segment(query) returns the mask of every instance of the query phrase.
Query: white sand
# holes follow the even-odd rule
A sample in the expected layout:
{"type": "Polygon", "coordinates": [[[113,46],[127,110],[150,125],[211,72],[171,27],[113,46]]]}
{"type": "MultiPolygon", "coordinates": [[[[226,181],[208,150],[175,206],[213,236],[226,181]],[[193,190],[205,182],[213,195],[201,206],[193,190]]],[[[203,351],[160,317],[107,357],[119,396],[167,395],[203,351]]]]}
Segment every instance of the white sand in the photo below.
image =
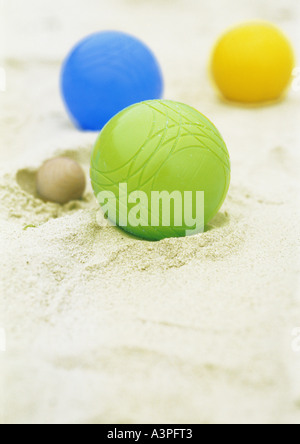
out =
{"type": "Polygon", "coordinates": [[[185,423],[300,423],[300,354],[291,350],[292,330],[300,326],[299,267],[299,237],[300,92],[292,91],[283,103],[259,109],[244,109],[220,103],[207,79],[206,66],[211,47],[219,33],[227,26],[244,19],[263,18],[279,24],[292,39],[299,55],[300,45],[300,6],[296,0],[249,1],[219,0],[213,2],[193,0],[75,0],[7,0],[5,12],[7,92],[0,95],[0,155],[1,327],[6,328],[7,352],[0,354],[0,422],[5,423],[185,423]],[[63,206],[43,203],[33,195],[35,170],[44,160],[55,154],[67,155],[81,162],[88,172],[90,151],[97,134],[81,134],[69,123],[59,97],[58,76],[62,58],[76,40],[96,29],[122,29],[138,35],[154,49],[162,64],[166,81],[166,97],[189,103],[208,116],[218,127],[226,140],[232,161],[232,185],[226,202],[207,233],[195,237],[151,243],[136,240],[113,228],[100,228],[97,224],[97,204],[89,188],[83,201],[63,206]]]}

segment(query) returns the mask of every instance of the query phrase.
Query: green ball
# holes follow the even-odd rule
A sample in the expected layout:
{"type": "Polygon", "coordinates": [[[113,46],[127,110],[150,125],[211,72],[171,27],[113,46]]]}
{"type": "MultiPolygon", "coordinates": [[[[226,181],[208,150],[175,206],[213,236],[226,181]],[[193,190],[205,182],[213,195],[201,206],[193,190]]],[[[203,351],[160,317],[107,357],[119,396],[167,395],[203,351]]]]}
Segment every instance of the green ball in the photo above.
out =
{"type": "Polygon", "coordinates": [[[110,221],[132,234],[148,240],[158,240],[171,237],[180,237],[203,231],[205,226],[216,214],[224,202],[230,184],[230,159],[225,143],[216,127],[204,116],[196,110],[187,105],[170,101],[153,100],[136,104],[122,111],[109,121],[100,134],[93,151],[91,163],[91,180],[96,197],[110,221]]]}

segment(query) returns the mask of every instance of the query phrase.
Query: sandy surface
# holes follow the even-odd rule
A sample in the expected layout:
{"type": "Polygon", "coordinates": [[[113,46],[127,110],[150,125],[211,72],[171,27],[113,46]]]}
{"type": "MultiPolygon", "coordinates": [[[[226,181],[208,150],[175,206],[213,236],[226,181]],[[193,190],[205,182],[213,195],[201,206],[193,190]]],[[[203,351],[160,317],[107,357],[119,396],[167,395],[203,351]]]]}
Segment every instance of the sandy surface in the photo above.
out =
{"type": "Polygon", "coordinates": [[[1,303],[0,326],[6,329],[7,351],[0,354],[0,422],[8,423],[300,423],[300,355],[291,348],[293,328],[300,327],[299,266],[299,240],[300,92],[292,91],[283,103],[258,109],[247,109],[229,106],[219,101],[207,78],[206,66],[212,44],[221,30],[238,21],[258,17],[278,23],[293,40],[299,57],[300,7],[296,0],[260,1],[124,0],[120,1],[70,0],[4,1],[5,17],[0,46],[7,73],[7,92],[0,94],[0,181],[1,303]],[[166,80],[166,98],[182,101],[196,107],[216,124],[228,145],[232,163],[232,185],[226,202],[206,233],[190,238],[150,243],[133,239],[115,228],[100,228],[97,223],[97,204],[89,188],[83,200],[62,207],[41,202],[34,194],[35,172],[44,160],[56,154],[64,154],[79,161],[88,173],[90,153],[97,134],[80,133],[69,123],[59,96],[58,79],[61,60],[73,43],[84,35],[99,29],[120,29],[138,35],[153,48],[161,62],[166,80]]]}

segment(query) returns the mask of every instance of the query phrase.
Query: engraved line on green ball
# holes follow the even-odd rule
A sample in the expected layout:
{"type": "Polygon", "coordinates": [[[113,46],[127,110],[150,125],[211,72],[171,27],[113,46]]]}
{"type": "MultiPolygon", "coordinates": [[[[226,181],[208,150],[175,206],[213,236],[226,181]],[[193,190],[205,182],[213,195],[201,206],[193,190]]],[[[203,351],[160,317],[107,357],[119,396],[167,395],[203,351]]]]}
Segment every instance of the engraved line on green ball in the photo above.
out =
{"type": "Polygon", "coordinates": [[[188,122],[184,122],[184,126],[193,127],[197,127],[195,128],[199,131],[198,135],[204,138],[206,138],[210,140],[213,140],[218,147],[221,148],[222,153],[227,157],[228,155],[227,147],[226,146],[223,139],[216,136],[216,132],[215,134],[210,128],[199,122],[194,122],[186,121],[188,122]],[[210,133],[209,135],[206,133],[210,133]]]}
{"type": "MultiPolygon", "coordinates": [[[[168,158],[167,160],[163,162],[158,171],[153,176],[149,178],[144,182],[139,186],[143,187],[146,185],[153,179],[155,180],[160,170],[164,165],[167,162],[168,158]]],[[[176,154],[183,152],[192,148],[194,148],[199,149],[199,145],[192,145],[185,147],[177,151],[176,150],[176,154]]],[[[202,148],[203,150],[211,153],[212,152],[205,147],[206,146],[201,146],[201,150],[202,148]]],[[[221,162],[223,167],[225,167],[219,158],[217,159],[221,162]]],[[[225,171],[225,175],[226,177],[226,173],[225,171]]]]}
{"type": "MultiPolygon", "coordinates": [[[[114,173],[121,169],[126,167],[126,166],[137,158],[141,151],[145,148],[148,143],[154,140],[154,138],[158,136],[161,132],[161,130],[154,134],[150,137],[150,135],[152,131],[152,129],[151,129],[148,136],[145,141],[144,143],[140,148],[126,163],[119,167],[113,170],[106,171],[104,172],[98,169],[96,170],[100,173],[102,173],[109,174],[114,173]]],[[[189,132],[185,127],[187,134],[182,134],[182,137],[193,135],[194,137],[194,133],[189,132]]],[[[176,121],[175,124],[171,126],[169,126],[169,129],[177,128],[178,124],[176,121]]],[[[199,123],[191,123],[191,125],[198,127],[199,127],[199,123]]],[[[210,140],[210,138],[205,135],[204,135],[200,137],[204,137],[210,140]]],[[[226,152],[226,158],[228,161],[228,152],[226,152]]],[[[222,142],[224,146],[225,145],[223,140],[222,142]]],[[[170,139],[170,141],[174,140],[175,139],[170,139]]],[[[143,165],[140,167],[139,168],[143,168],[143,165]]],[[[133,173],[135,174],[139,171],[137,170],[138,171],[133,173]]],[[[215,145],[219,146],[218,144],[215,145]]],[[[99,141],[100,137],[98,140],[99,141]]]]}
{"type": "MultiPolygon", "coordinates": [[[[216,132],[206,126],[201,122],[197,123],[190,121],[186,116],[185,118],[189,125],[198,127],[200,130],[200,126],[201,127],[205,129],[209,132],[211,133],[219,139],[220,138],[216,132]]],[[[228,157],[228,153],[226,148],[226,150],[223,149],[225,145],[224,141],[221,137],[220,142],[220,144],[215,144],[219,147],[220,147],[222,152],[228,157]]],[[[143,102],[145,103],[151,108],[156,110],[158,112],[163,115],[165,115],[164,111],[159,110],[154,107],[148,102],[143,102]]],[[[172,121],[178,124],[178,123],[175,119],[170,117],[172,121]]],[[[194,135],[194,134],[190,132],[185,128],[186,130],[190,135],[194,135]]],[[[165,107],[172,110],[173,109],[164,104],[165,107]]],[[[206,117],[197,111],[204,119],[206,117]]],[[[203,137],[210,138],[206,135],[203,135],[203,137]]],[[[162,101],[159,103],[163,103],[162,101]]]]}
{"type": "MultiPolygon", "coordinates": [[[[223,190],[222,197],[220,200],[219,204],[216,208],[216,214],[222,205],[226,196],[228,189],[228,178],[226,172],[224,172],[225,180],[225,185],[223,190]]],[[[158,169],[156,173],[140,186],[142,188],[146,186],[152,179],[152,188],[154,188],[155,181],[159,172],[163,166],[162,164],[159,169],[158,169]]],[[[176,152],[176,154],[180,152],[182,152],[186,150],[190,150],[192,148],[198,148],[198,146],[194,146],[192,145],[188,147],[186,147],[176,152]]],[[[194,174],[196,177],[202,167],[202,163],[204,162],[203,157],[201,163],[198,167],[195,173],[194,174]]]]}
{"type": "MultiPolygon", "coordinates": [[[[157,227],[155,227],[150,224],[151,225],[147,227],[149,227],[154,231],[158,233],[161,237],[162,235],[162,234],[157,227]]],[[[171,227],[167,227],[170,231],[171,232],[177,236],[174,237],[178,237],[178,234],[176,230],[175,230],[171,227]]],[[[119,198],[118,200],[119,204],[119,209],[121,203],[123,207],[127,212],[128,208],[128,206],[127,208],[119,198]]],[[[148,207],[148,214],[150,221],[151,219],[151,211],[148,207]]],[[[92,184],[97,186],[98,188],[98,183],[91,179],[92,184]]],[[[117,183],[119,184],[113,184],[113,187],[118,187],[118,191],[119,189],[119,185],[121,184],[117,183]]],[[[127,227],[120,227],[126,230],[127,227]]],[[[101,190],[104,191],[105,191],[105,189],[101,190]]],[[[112,222],[114,222],[113,220],[112,222]]],[[[120,226],[119,224],[118,226],[120,226]]],[[[165,237],[164,235],[163,237],[165,237]]],[[[118,212],[119,214],[119,211],[118,212]]]]}
{"type": "Polygon", "coordinates": [[[105,188],[105,187],[114,186],[119,186],[120,182],[121,184],[122,182],[123,181],[115,182],[110,178],[103,175],[103,173],[99,172],[94,168],[92,168],[92,172],[96,173],[96,175],[100,175],[106,179],[111,184],[102,184],[104,183],[93,181],[99,186],[105,188]]]}
{"type": "MultiPolygon", "coordinates": [[[[193,176],[190,178],[191,182],[195,179],[196,179],[200,171],[203,167],[204,160],[204,156],[202,156],[200,161],[199,164],[194,172],[193,176]]],[[[207,174],[207,167],[205,171],[207,174]]],[[[191,146],[190,148],[192,148],[191,146]]]]}
{"type": "MultiPolygon", "coordinates": [[[[206,132],[202,132],[199,134],[192,133],[187,131],[186,125],[191,126],[196,126],[191,124],[193,123],[185,123],[184,129],[189,133],[187,134],[192,134],[196,137],[201,137],[201,139],[206,139],[215,143],[216,147],[216,148],[220,148],[221,151],[227,160],[228,156],[228,152],[225,144],[223,140],[220,142],[213,137],[214,135],[214,133],[212,133],[209,137],[206,132]],[[226,152],[225,150],[226,148],[226,152]]],[[[211,132],[209,129],[209,128],[202,126],[203,129],[204,127],[207,131],[211,132]]],[[[198,129],[200,130],[199,126],[198,129]]]]}
{"type": "MultiPolygon", "coordinates": [[[[154,140],[154,138],[158,136],[158,135],[161,131],[159,130],[157,133],[153,134],[153,132],[155,128],[156,123],[154,111],[152,111],[152,125],[149,133],[140,149],[137,151],[136,156],[135,154],[130,162],[129,171],[128,170],[127,180],[131,175],[134,163],[139,156],[139,155],[150,141],[154,140]]],[[[127,166],[128,162],[127,164],[124,164],[127,166]]]]}
{"type": "MultiPolygon", "coordinates": [[[[151,129],[144,143],[134,155],[124,164],[120,166],[113,170],[104,171],[98,170],[98,172],[106,174],[109,174],[114,173],[118,171],[123,168],[124,168],[134,160],[146,146],[146,145],[157,137],[161,132],[161,130],[160,130],[156,133],[150,136],[152,129],[151,129]]],[[[101,132],[98,141],[98,143],[101,137],[101,132]]],[[[155,125],[155,122],[153,122],[153,125],[155,125]]],[[[172,128],[177,126],[175,125],[172,128]]]]}
{"type": "MultiPolygon", "coordinates": [[[[118,185],[122,180],[126,180],[127,179],[123,179],[119,182],[115,182],[109,177],[105,175],[99,171],[94,167],[93,166],[93,171],[99,175],[100,175],[106,180],[112,184],[110,185],[118,186],[118,185]]],[[[154,176],[149,177],[146,181],[141,184],[139,184],[139,187],[143,187],[149,183],[154,177],[154,180],[162,167],[163,167],[164,163],[163,163],[158,170],[154,174],[154,176]]],[[[189,146],[181,149],[176,152],[176,154],[179,153],[183,152],[192,148],[194,148],[198,149],[200,147],[197,145],[191,145],[189,146]]],[[[97,182],[99,186],[105,187],[108,186],[107,183],[97,182]]],[[[205,147],[200,148],[211,153],[212,152],[205,147]]],[[[130,178],[132,179],[137,175],[135,174],[130,178]]],[[[218,160],[222,163],[221,161],[218,157],[218,160]]],[[[226,172],[224,176],[227,176],[226,172]]]]}
{"type": "MultiPolygon", "coordinates": [[[[220,157],[211,149],[200,139],[196,136],[195,136],[191,133],[187,135],[190,136],[194,136],[194,137],[199,144],[200,145],[195,145],[196,148],[200,148],[200,146],[202,150],[207,151],[209,152],[219,160],[224,167],[225,169],[230,170],[230,166],[228,162],[228,165],[225,160],[224,160],[220,157]]],[[[190,146],[185,147],[175,152],[178,153],[184,151],[189,148],[193,146],[194,145],[190,145],[190,146]]],[[[182,137],[185,137],[185,135],[182,135],[182,137]]]]}
{"type": "MultiPolygon", "coordinates": [[[[202,148],[209,151],[219,159],[224,165],[227,169],[230,169],[229,161],[228,156],[228,151],[225,160],[218,156],[213,150],[208,147],[200,140],[198,136],[193,133],[189,132],[189,130],[182,126],[187,132],[187,134],[182,134],[181,137],[192,136],[199,141],[202,148]],[[227,159],[228,164],[229,165],[225,164],[227,159]]],[[[128,162],[114,170],[110,170],[104,174],[109,174],[114,173],[118,171],[128,165],[134,158],[138,156],[138,155],[145,146],[157,136],[162,131],[159,131],[148,139],[144,143],[139,150],[128,162]]],[[[131,177],[135,177],[143,167],[147,163],[149,159],[147,159],[142,166],[140,166],[138,170],[134,172],[134,173],[131,177]]],[[[98,173],[103,175],[103,172],[95,167],[94,168],[98,173]]],[[[199,136],[208,140],[212,140],[210,138],[204,135],[205,136],[199,136]]],[[[170,140],[163,143],[162,146],[169,142],[174,140],[175,138],[170,139],[170,140]]],[[[150,155],[149,158],[154,156],[157,151],[156,148],[155,152],[150,155]]],[[[168,128],[175,128],[178,124],[168,128]]],[[[187,148],[183,148],[182,150],[178,150],[177,152],[182,151],[187,148]]],[[[127,180],[129,177],[128,173],[127,180]]],[[[149,135],[152,132],[150,131],[149,135]]],[[[224,145],[224,140],[223,143],[224,145]]],[[[186,147],[189,148],[191,147],[186,147]]]]}
{"type": "MultiPolygon", "coordinates": [[[[187,134],[181,134],[181,136],[182,138],[190,136],[192,136],[198,140],[199,142],[200,140],[198,137],[205,139],[206,139],[215,143],[215,141],[212,141],[209,137],[205,136],[198,136],[197,134],[191,133],[186,129],[184,125],[180,128],[183,129],[187,130],[187,134]]],[[[202,148],[208,151],[209,151],[214,155],[222,162],[222,158],[218,157],[218,155],[213,151],[201,140],[201,149],[202,148]]],[[[168,143],[172,142],[172,141],[176,140],[177,136],[176,136],[164,142],[163,145],[164,146],[168,143]]],[[[190,147],[185,147],[175,152],[179,152],[184,150],[190,147]]],[[[224,160],[225,164],[227,159],[228,162],[228,153],[224,160]]],[[[228,166],[226,165],[229,169],[229,164],[228,166]]],[[[174,128],[175,126],[171,127],[174,128]]],[[[219,146],[217,145],[216,145],[217,147],[219,146]]],[[[198,148],[198,147],[199,146],[195,147],[198,148]]]]}
{"type": "MultiPolygon", "coordinates": [[[[180,112],[180,117],[179,130],[176,138],[175,139],[175,144],[174,142],[173,146],[170,151],[168,156],[167,157],[160,166],[160,167],[157,171],[154,176],[154,181],[162,167],[166,164],[174,152],[180,138],[181,130],[183,126],[182,125],[182,116],[180,112]]],[[[142,185],[141,183],[141,179],[139,182],[139,187],[142,186],[146,185],[152,178],[153,177],[149,177],[142,185]]],[[[184,151],[184,150],[192,148],[194,146],[190,146],[179,150],[175,153],[178,153],[184,151]]],[[[210,150],[207,147],[202,145],[202,148],[206,150],[210,150]]],[[[166,142],[168,143],[171,141],[170,140],[166,142]]],[[[195,146],[195,148],[198,148],[198,146],[195,146]]],[[[174,140],[174,139],[170,139],[173,140],[174,140]]]]}
{"type": "MultiPolygon", "coordinates": [[[[165,116],[166,120],[165,128],[162,136],[159,143],[156,147],[154,151],[155,152],[150,153],[149,156],[143,164],[139,167],[137,171],[135,171],[133,176],[131,176],[131,177],[135,177],[145,166],[154,155],[158,152],[160,148],[163,144],[169,128],[168,125],[169,120],[168,116],[168,112],[165,116]]],[[[161,129],[155,136],[157,137],[161,132],[161,129]]],[[[153,115],[153,120],[155,124],[155,115],[153,115]]],[[[127,180],[130,178],[130,174],[128,174],[127,179],[127,180]]],[[[154,139],[154,137],[151,137],[151,139],[149,141],[154,139]]],[[[147,140],[145,144],[146,146],[147,142],[147,140]]],[[[141,152],[141,150],[138,151],[141,152]]],[[[139,180],[140,182],[140,177],[139,180]]]]}
{"type": "MultiPolygon", "coordinates": [[[[220,142],[223,146],[224,145],[224,141],[220,133],[213,123],[205,116],[197,110],[193,108],[191,108],[194,111],[196,115],[200,115],[202,119],[209,122],[211,126],[212,127],[208,127],[204,122],[199,121],[199,117],[197,117],[198,122],[192,122],[188,117],[188,111],[184,110],[186,114],[182,116],[189,124],[194,125],[200,126],[204,128],[208,131],[212,133],[220,142]]],[[[146,101],[148,102],[143,102],[154,109],[158,112],[164,115],[164,113],[159,109],[154,106],[154,101],[146,101]]],[[[165,108],[167,108],[172,111],[175,112],[171,107],[167,105],[167,101],[159,100],[161,101],[155,101],[165,108]]],[[[181,104],[185,107],[186,107],[190,108],[188,105],[181,104]]],[[[228,154],[226,150],[225,150],[224,154],[228,154]]],[[[173,118],[172,120],[176,122],[173,118]]],[[[172,103],[174,102],[169,102],[172,103]]]]}
{"type": "MultiPolygon", "coordinates": [[[[161,155],[161,151],[163,148],[168,146],[168,144],[169,144],[175,140],[176,140],[176,137],[172,137],[171,139],[168,139],[164,141],[160,147],[160,152],[157,151],[159,150],[155,150],[155,152],[149,154],[149,156],[144,162],[141,166],[138,167],[138,170],[137,170],[132,174],[131,178],[136,177],[143,168],[144,167],[149,163],[149,161],[154,159],[156,155],[161,155]]],[[[170,127],[169,128],[170,130],[170,127]]]]}
{"type": "MultiPolygon", "coordinates": [[[[223,139],[222,140],[222,146],[216,143],[216,148],[220,147],[222,152],[223,152],[226,156],[226,160],[228,160],[228,152],[226,152],[224,153],[224,151],[222,147],[225,146],[226,151],[227,150],[223,139]]],[[[187,121],[189,122],[188,125],[192,125],[197,127],[198,128],[201,126],[209,130],[209,129],[202,124],[197,124],[187,121]]],[[[190,131],[185,127],[185,131],[188,133],[186,134],[195,137],[198,141],[197,137],[198,136],[190,131]]],[[[219,158],[221,162],[225,162],[219,156],[208,147],[205,147],[208,149],[219,158]]],[[[212,140],[207,135],[204,135],[199,137],[203,137],[209,140],[212,140]]],[[[163,112],[158,110],[163,116],[164,114],[163,112]]],[[[173,118],[172,120],[177,123],[173,118]]],[[[226,164],[227,168],[230,168],[227,166],[226,164]]]]}
{"type": "MultiPolygon", "coordinates": [[[[169,123],[168,117],[168,113],[166,116],[166,123],[163,135],[160,139],[160,141],[158,145],[156,147],[153,153],[149,156],[147,160],[139,170],[139,172],[143,172],[145,170],[145,166],[149,163],[150,159],[153,158],[163,144],[166,136],[168,132],[168,121],[169,123]]],[[[144,173],[141,173],[138,182],[138,188],[140,188],[140,184],[142,175],[144,173]]]]}
{"type": "MultiPolygon", "coordinates": [[[[161,132],[161,130],[156,133],[157,134],[152,135],[149,139],[145,140],[144,144],[141,147],[135,155],[129,160],[124,164],[117,168],[113,170],[106,171],[102,171],[98,169],[95,167],[93,159],[92,160],[92,165],[93,167],[97,172],[105,177],[106,174],[110,174],[115,173],[126,167],[127,165],[133,161],[146,146],[149,142],[153,141],[161,132]]],[[[139,170],[137,170],[137,172],[134,172],[134,176],[135,176],[139,170]]]]}
{"type": "MultiPolygon", "coordinates": [[[[216,138],[219,142],[220,144],[224,144],[224,141],[221,135],[218,130],[208,118],[197,110],[192,108],[191,108],[195,113],[194,117],[195,121],[191,121],[186,110],[186,114],[182,117],[187,121],[183,123],[187,123],[192,126],[197,126],[205,131],[204,135],[205,134],[206,136],[208,131],[211,135],[211,137],[216,138]]],[[[165,104],[165,107],[169,108],[168,105],[165,104]]]]}
{"type": "MultiPolygon", "coordinates": [[[[128,174],[128,178],[131,174],[131,171],[133,167],[134,162],[146,145],[161,133],[161,128],[157,133],[153,134],[151,133],[153,132],[156,122],[154,110],[155,109],[152,109],[152,113],[153,119],[152,127],[149,132],[148,136],[146,138],[144,143],[143,144],[135,154],[123,165],[114,170],[106,171],[105,170],[106,175],[108,173],[114,173],[128,165],[130,162],[130,170],[128,174]]],[[[170,127],[169,128],[169,129],[174,128],[179,124],[175,120],[175,125],[170,127]]],[[[141,102],[142,105],[146,104],[146,102],[141,102]]],[[[102,171],[100,170],[96,170],[100,173],[102,171]]],[[[149,156],[152,157],[153,153],[149,156]]],[[[142,165],[143,166],[139,167],[140,169],[144,166],[142,165]]],[[[166,117],[165,113],[163,117],[166,117]]],[[[165,134],[166,132],[166,127],[165,129],[165,134]]],[[[137,172],[133,173],[136,174],[137,172]]]]}
{"type": "MultiPolygon", "coordinates": [[[[182,127],[182,116],[180,112],[180,120],[178,128],[178,132],[172,147],[167,157],[164,161],[160,166],[156,172],[141,185],[142,177],[144,173],[145,169],[144,168],[143,172],[140,177],[139,182],[139,187],[144,186],[153,178],[153,180],[154,182],[159,172],[165,164],[172,154],[176,148],[176,147],[178,144],[180,138],[182,127]]],[[[170,140],[167,142],[170,143],[170,140]]]]}
{"type": "MultiPolygon", "coordinates": [[[[188,134],[189,136],[191,135],[200,143],[201,149],[202,149],[209,152],[213,155],[220,161],[224,168],[230,171],[230,168],[224,162],[214,151],[210,149],[205,145],[203,143],[200,139],[196,137],[192,134],[188,134]]],[[[98,170],[93,163],[92,168],[97,174],[101,175],[104,179],[108,181],[112,184],[114,185],[118,182],[114,182],[110,177],[98,170]]],[[[140,167],[138,171],[134,173],[131,177],[131,179],[135,177],[140,172],[142,168],[146,166],[152,156],[150,156],[144,164],[140,167]]],[[[184,151],[194,147],[197,149],[199,148],[199,145],[190,145],[187,147],[185,147],[176,151],[176,154],[184,151]]],[[[173,153],[171,152],[168,156],[166,160],[161,164],[159,169],[155,174],[156,177],[159,171],[164,165],[173,153]]],[[[151,182],[152,177],[149,177],[142,185],[140,179],[138,188],[141,186],[145,186],[150,180],[151,182]]],[[[107,184],[104,184],[99,182],[99,185],[103,186],[107,186],[107,184]]],[[[120,167],[120,168],[114,171],[115,172],[124,167],[120,167]]],[[[130,179],[127,175],[127,180],[130,179]]],[[[225,177],[227,174],[225,170],[225,172],[225,177]]],[[[184,135],[180,136],[184,138],[184,135]]],[[[169,144],[169,141],[165,142],[169,144]]],[[[126,181],[125,177],[123,180],[126,181]]]]}
{"type": "MultiPolygon", "coordinates": [[[[151,160],[156,156],[154,155],[160,154],[159,151],[161,148],[166,146],[171,142],[176,141],[177,137],[178,136],[174,137],[173,137],[167,140],[162,140],[166,137],[162,137],[161,140],[160,146],[157,146],[154,152],[149,154],[149,156],[144,162],[131,176],[131,178],[136,177],[139,173],[140,171],[144,169],[144,168],[149,162],[151,160]]],[[[178,125],[174,125],[173,127],[172,125],[172,129],[176,127],[178,125]]],[[[168,129],[171,129],[171,127],[168,127],[168,129]]],[[[169,155],[168,153],[167,158],[169,155]]]]}
{"type": "MultiPolygon", "coordinates": [[[[211,130],[202,123],[195,123],[190,121],[189,119],[185,118],[188,122],[188,124],[193,126],[202,127],[206,129],[206,130],[210,132],[214,135],[216,135],[216,133],[211,130]]],[[[221,150],[226,157],[227,160],[228,158],[228,152],[225,144],[223,139],[220,139],[221,143],[220,145],[216,143],[216,146],[221,148],[221,150]],[[223,147],[225,146],[226,151],[224,153],[223,147]]],[[[185,127],[185,131],[186,130],[188,134],[193,136],[198,140],[199,140],[195,134],[191,132],[185,127]]],[[[205,133],[202,137],[206,138],[209,140],[211,139],[205,133]]],[[[173,109],[171,108],[164,104],[164,106],[168,108],[169,109],[173,109]]],[[[202,115],[202,114],[198,112],[204,119],[206,117],[202,115]]],[[[159,112],[163,115],[165,114],[161,111],[157,111],[159,112]]],[[[212,151],[217,157],[219,157],[217,154],[212,151]]],[[[173,121],[177,123],[176,120],[172,119],[173,121]]],[[[207,147],[207,150],[208,148],[211,152],[210,148],[207,147]]],[[[222,161],[221,157],[220,160],[222,161]]]]}
{"type": "MultiPolygon", "coordinates": [[[[211,128],[209,127],[203,122],[197,121],[199,122],[192,122],[187,116],[183,116],[190,126],[197,126],[199,130],[199,131],[204,129],[205,131],[204,133],[202,130],[202,137],[206,138],[208,139],[213,138],[215,142],[217,147],[220,147],[222,151],[226,158],[228,157],[228,151],[225,143],[223,138],[217,129],[212,122],[210,122],[208,118],[198,111],[194,110],[195,112],[201,116],[203,120],[207,121],[211,124],[211,128]],[[211,134],[210,138],[208,137],[207,132],[211,134]],[[216,137],[217,141],[215,139],[216,137]]],[[[163,101],[164,106],[169,109],[171,108],[164,102],[163,101]]],[[[185,121],[184,126],[186,123],[185,121]]]]}
{"type": "MultiPolygon", "coordinates": [[[[188,133],[187,135],[194,137],[200,144],[202,149],[209,151],[210,153],[219,159],[219,160],[223,165],[226,169],[230,169],[229,165],[227,165],[226,161],[223,159],[214,151],[201,140],[200,137],[202,138],[202,136],[198,136],[193,133],[189,132],[185,127],[185,129],[188,133]]],[[[205,138],[209,140],[211,140],[207,137],[203,137],[205,138]]],[[[182,135],[183,138],[186,135],[182,135]]],[[[179,150],[178,152],[182,151],[183,150],[179,150]]],[[[227,158],[228,160],[228,157],[227,158]]]]}
{"type": "MultiPolygon", "coordinates": [[[[143,148],[145,148],[148,143],[154,140],[154,138],[158,136],[161,132],[161,130],[160,130],[149,139],[145,141],[145,142],[141,147],[137,153],[127,162],[121,166],[113,170],[105,171],[100,170],[95,167],[93,159],[92,160],[92,165],[95,170],[100,174],[104,176],[106,174],[110,174],[115,173],[124,168],[136,157],[143,148]]],[[[139,165],[139,169],[135,171],[131,177],[132,177],[136,176],[139,171],[143,166],[144,165],[140,166],[139,165]]],[[[163,145],[176,139],[176,137],[174,137],[166,141],[165,141],[163,145]]],[[[177,125],[173,125],[172,127],[169,127],[169,129],[172,129],[177,127],[177,125]]],[[[154,156],[153,155],[152,153],[149,157],[150,157],[154,156]]]]}

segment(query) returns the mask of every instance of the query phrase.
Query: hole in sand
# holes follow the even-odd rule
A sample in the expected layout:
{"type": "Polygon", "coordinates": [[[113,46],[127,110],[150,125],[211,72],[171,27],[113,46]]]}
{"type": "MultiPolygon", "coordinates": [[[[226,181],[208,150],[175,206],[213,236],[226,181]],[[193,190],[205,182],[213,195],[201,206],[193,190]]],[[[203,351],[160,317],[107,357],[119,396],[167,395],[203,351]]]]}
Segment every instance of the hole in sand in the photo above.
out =
{"type": "MultiPolygon", "coordinates": [[[[91,153],[91,147],[86,147],[78,150],[74,149],[60,151],[53,155],[52,158],[59,157],[67,157],[79,163],[83,169],[86,175],[87,181],[87,186],[86,193],[91,191],[88,178],[89,174],[90,159],[91,153]]],[[[33,198],[41,199],[37,192],[36,187],[36,183],[37,169],[29,168],[25,168],[18,171],[16,175],[16,180],[21,189],[27,193],[35,197],[33,198]]]]}
{"type": "Polygon", "coordinates": [[[19,186],[27,193],[32,195],[36,198],[38,198],[38,196],[36,188],[36,179],[37,171],[32,169],[23,169],[18,171],[16,176],[16,180],[19,186]]]}
{"type": "MultiPolygon", "coordinates": [[[[26,193],[43,202],[48,203],[42,199],[37,192],[36,185],[37,170],[31,169],[22,169],[17,172],[16,176],[16,180],[20,188],[26,193]]],[[[84,195],[82,199],[71,201],[63,205],[51,203],[51,205],[56,205],[65,209],[69,211],[73,211],[84,208],[94,208],[96,204],[95,205],[94,197],[93,193],[88,189],[88,183],[87,188],[84,195]]]]}
{"type": "Polygon", "coordinates": [[[205,232],[211,231],[212,230],[219,229],[226,226],[230,223],[230,215],[226,212],[223,213],[219,212],[210,222],[205,228],[205,232]]]}

